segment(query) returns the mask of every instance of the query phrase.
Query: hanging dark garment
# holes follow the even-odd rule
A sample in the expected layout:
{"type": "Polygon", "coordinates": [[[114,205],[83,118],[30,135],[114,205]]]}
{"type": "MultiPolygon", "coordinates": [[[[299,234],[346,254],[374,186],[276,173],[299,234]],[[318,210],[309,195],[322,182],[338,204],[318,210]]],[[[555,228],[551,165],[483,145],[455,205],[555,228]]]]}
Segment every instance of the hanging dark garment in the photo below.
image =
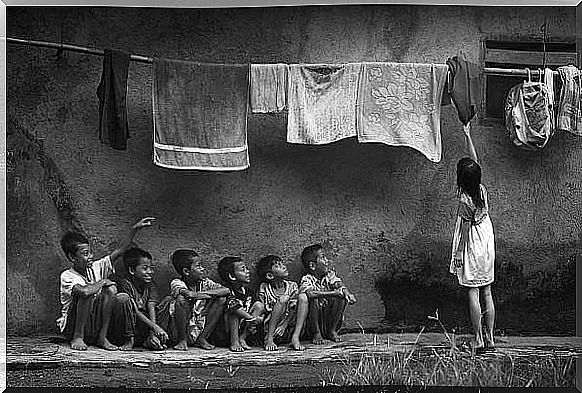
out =
{"type": "Polygon", "coordinates": [[[130,136],[129,131],[126,100],[127,90],[127,83],[130,55],[120,51],[106,49],[105,51],[101,80],[97,89],[97,94],[99,101],[99,138],[101,142],[115,149],[124,150],[127,148],[127,140],[130,136]]]}
{"type": "Polygon", "coordinates": [[[464,60],[463,56],[455,56],[447,60],[447,64],[449,68],[450,76],[448,80],[448,84],[447,91],[457,109],[459,118],[464,125],[468,124],[478,111],[480,106],[480,76],[481,74],[479,68],[476,64],[470,63],[464,60]]]}

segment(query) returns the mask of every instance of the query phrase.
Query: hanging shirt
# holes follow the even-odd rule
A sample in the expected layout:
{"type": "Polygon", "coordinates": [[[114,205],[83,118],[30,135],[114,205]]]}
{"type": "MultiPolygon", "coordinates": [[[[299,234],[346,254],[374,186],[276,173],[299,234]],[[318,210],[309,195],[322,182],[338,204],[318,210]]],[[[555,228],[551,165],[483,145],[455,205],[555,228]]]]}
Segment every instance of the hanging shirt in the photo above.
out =
{"type": "Polygon", "coordinates": [[[477,65],[466,61],[462,56],[455,56],[447,60],[448,69],[450,74],[447,85],[447,94],[451,98],[457,109],[459,120],[466,126],[477,113],[480,107],[481,87],[481,73],[477,65]]]}
{"type": "Polygon", "coordinates": [[[582,72],[574,66],[571,65],[563,67],[559,67],[558,71],[561,83],[561,88],[557,114],[557,130],[567,131],[576,135],[582,136],[582,105],[581,101],[582,97],[582,72]]]}
{"type": "Polygon", "coordinates": [[[349,137],[356,136],[356,102],[361,64],[350,64],[335,66],[331,65],[317,68],[306,65],[296,65],[289,65],[288,117],[287,130],[287,142],[292,143],[317,145],[331,143],[349,137]]]}
{"type": "Polygon", "coordinates": [[[409,146],[419,151],[433,162],[440,162],[442,152],[440,126],[441,102],[448,66],[439,64],[391,63],[364,63],[363,75],[361,79],[357,105],[358,123],[358,141],[363,142],[378,142],[396,146],[409,146]]]}
{"type": "Polygon", "coordinates": [[[267,113],[278,112],[284,109],[287,104],[287,93],[288,65],[284,64],[251,64],[250,92],[250,104],[252,113],[267,113]]]}

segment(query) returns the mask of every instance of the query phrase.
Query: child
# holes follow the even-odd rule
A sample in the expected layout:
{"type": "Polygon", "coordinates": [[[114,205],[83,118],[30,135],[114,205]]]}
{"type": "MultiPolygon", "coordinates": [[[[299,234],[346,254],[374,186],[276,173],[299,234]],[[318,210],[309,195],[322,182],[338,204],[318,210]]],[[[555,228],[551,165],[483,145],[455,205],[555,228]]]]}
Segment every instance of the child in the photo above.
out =
{"type": "Polygon", "coordinates": [[[265,350],[270,351],[277,350],[277,346],[274,342],[276,338],[281,338],[289,333],[289,330],[293,329],[291,340],[292,347],[296,350],[302,351],[306,348],[300,343],[300,336],[306,320],[308,308],[308,299],[305,293],[298,293],[298,283],[286,279],[289,274],[284,262],[278,256],[270,255],[261,259],[256,267],[257,273],[261,281],[259,289],[259,298],[268,314],[265,320],[267,331],[265,338],[265,350]]]}
{"type": "Polygon", "coordinates": [[[159,294],[157,286],[153,282],[154,267],[151,254],[139,248],[131,248],[124,253],[123,258],[128,277],[120,280],[118,284],[118,293],[114,298],[113,302],[111,334],[112,340],[122,345],[120,349],[125,351],[130,350],[136,345],[141,345],[145,348],[157,350],[166,349],[165,343],[168,339],[167,333],[156,322],[156,306],[159,302],[159,294]]]}
{"type": "Polygon", "coordinates": [[[144,227],[151,226],[154,218],[146,217],[135,224],[121,246],[108,255],[98,260],[94,260],[87,237],[79,233],[69,232],[64,235],[61,240],[61,246],[67,258],[74,265],[60,274],[60,300],[62,305],[61,316],[57,320],[57,324],[60,330],[70,341],[71,348],[75,350],[87,350],[87,344],[94,344],[109,351],[119,349],[109,341],[107,336],[111,315],[111,300],[117,292],[114,282],[109,279],[115,272],[114,262],[130,245],[138,230],[144,227]]]}
{"type": "Polygon", "coordinates": [[[159,311],[160,326],[172,326],[176,329],[168,328],[170,334],[177,342],[173,349],[182,350],[187,350],[188,344],[197,346],[206,350],[211,350],[216,347],[209,343],[208,339],[223,316],[226,302],[226,296],[230,293],[229,289],[205,277],[206,272],[201,263],[200,258],[195,251],[187,249],[178,249],[171,256],[171,260],[175,269],[181,277],[173,279],[170,284],[171,295],[159,305],[161,310],[168,306],[168,311],[159,311]],[[167,321],[162,322],[162,315],[167,316],[167,321]],[[170,321],[172,314],[174,318],[170,321]]]}
{"type": "Polygon", "coordinates": [[[262,315],[264,311],[264,305],[259,301],[254,301],[252,292],[246,287],[250,282],[250,274],[246,265],[240,257],[226,257],[221,259],[218,265],[218,272],[225,285],[230,291],[227,300],[226,321],[230,336],[230,349],[237,352],[247,350],[252,348],[246,342],[248,335],[256,333],[257,326],[263,322],[262,315]]]}
{"type": "Polygon", "coordinates": [[[469,126],[465,126],[464,130],[467,145],[471,158],[462,158],[457,165],[457,180],[459,203],[456,223],[452,246],[452,255],[450,267],[450,272],[457,275],[459,284],[468,288],[470,316],[474,332],[473,350],[478,354],[495,349],[493,335],[495,312],[491,288],[491,284],[494,280],[494,263],[495,255],[493,227],[488,213],[489,209],[486,189],[481,183],[481,169],[477,161],[477,155],[470,134],[469,126]],[[484,310],[486,329],[484,342],[481,325],[481,315],[480,294],[483,295],[485,306],[484,310]]]}
{"type": "Polygon", "coordinates": [[[309,302],[308,320],[307,325],[313,334],[312,341],[316,345],[324,343],[323,336],[335,342],[341,341],[337,332],[341,325],[346,304],[353,304],[357,301],[340,279],[336,276],[334,271],[330,269],[322,245],[315,244],[305,248],[301,255],[302,264],[307,272],[301,279],[300,292],[307,295],[309,302]]]}

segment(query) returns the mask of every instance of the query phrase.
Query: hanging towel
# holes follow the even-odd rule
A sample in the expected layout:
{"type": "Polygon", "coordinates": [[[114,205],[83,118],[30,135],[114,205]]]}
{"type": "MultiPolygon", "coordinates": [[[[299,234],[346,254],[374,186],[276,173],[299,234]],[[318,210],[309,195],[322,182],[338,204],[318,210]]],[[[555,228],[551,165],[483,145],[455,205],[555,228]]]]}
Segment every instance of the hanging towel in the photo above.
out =
{"type": "Polygon", "coordinates": [[[363,73],[358,101],[358,141],[363,142],[380,142],[390,145],[411,147],[421,152],[431,161],[439,162],[441,158],[440,109],[447,71],[447,65],[402,63],[364,63],[363,73]]]}
{"type": "Polygon", "coordinates": [[[284,64],[251,64],[250,100],[251,110],[254,113],[269,113],[281,111],[287,106],[287,91],[288,65],[284,64]]]}
{"type": "Polygon", "coordinates": [[[317,145],[331,143],[349,137],[356,136],[356,104],[361,63],[335,66],[313,67],[305,65],[289,65],[289,72],[288,109],[287,142],[292,143],[317,145]]]}
{"type": "Polygon", "coordinates": [[[480,100],[481,90],[480,83],[481,73],[477,65],[466,61],[462,56],[455,56],[447,60],[447,65],[450,73],[450,77],[447,86],[447,94],[449,95],[456,107],[460,121],[465,125],[475,116],[479,109],[480,105],[480,100]]]}
{"type": "Polygon", "coordinates": [[[124,150],[127,148],[127,140],[130,136],[129,131],[126,100],[127,90],[127,83],[130,55],[121,51],[105,49],[101,80],[97,88],[97,94],[99,101],[99,138],[101,142],[115,149],[124,150]]]}
{"type": "Polygon", "coordinates": [[[243,170],[249,167],[247,136],[247,118],[249,79],[249,65],[229,65],[207,64],[160,59],[156,58],[153,65],[154,160],[156,165],[168,168],[219,171],[243,170]]]}
{"type": "Polygon", "coordinates": [[[569,65],[570,66],[559,67],[558,72],[560,77],[561,87],[557,115],[557,129],[570,132],[576,135],[582,136],[582,109],[581,105],[582,91],[582,84],[581,80],[582,74],[575,66],[569,65]]]}

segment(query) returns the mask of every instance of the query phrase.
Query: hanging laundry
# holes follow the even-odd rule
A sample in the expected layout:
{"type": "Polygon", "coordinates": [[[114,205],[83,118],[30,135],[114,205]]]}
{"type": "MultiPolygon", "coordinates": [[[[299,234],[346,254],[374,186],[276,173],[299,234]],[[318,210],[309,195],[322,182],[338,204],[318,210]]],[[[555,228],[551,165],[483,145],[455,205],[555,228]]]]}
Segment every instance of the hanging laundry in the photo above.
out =
{"type": "Polygon", "coordinates": [[[569,66],[559,67],[558,71],[560,78],[561,86],[560,95],[557,113],[557,129],[570,132],[576,135],[582,136],[582,105],[581,101],[582,97],[582,72],[574,66],[570,65],[569,66]]]}
{"type": "Polygon", "coordinates": [[[284,109],[287,104],[287,93],[288,65],[284,64],[251,64],[250,100],[251,110],[254,113],[269,113],[278,112],[284,109]]]}
{"type": "Polygon", "coordinates": [[[99,101],[99,138],[101,142],[115,149],[124,150],[127,148],[127,139],[130,138],[128,120],[126,99],[127,93],[127,83],[130,55],[121,51],[106,49],[104,52],[104,59],[101,79],[97,89],[97,94],[99,101]]]}
{"type": "Polygon", "coordinates": [[[160,59],[156,58],[153,65],[154,160],[154,164],[167,168],[218,171],[244,170],[249,167],[247,135],[247,114],[250,66],[246,65],[229,65],[207,64],[160,59]]]}
{"type": "Polygon", "coordinates": [[[447,64],[450,74],[448,82],[446,95],[449,95],[456,107],[460,121],[465,125],[476,115],[480,107],[481,85],[481,73],[477,65],[466,61],[461,55],[447,59],[447,64]]]}
{"type": "Polygon", "coordinates": [[[292,143],[317,145],[331,143],[349,137],[356,136],[356,103],[361,63],[336,66],[315,67],[306,65],[289,65],[288,109],[287,142],[292,143]]]}
{"type": "Polygon", "coordinates": [[[421,152],[432,162],[440,162],[442,152],[440,126],[441,103],[447,72],[447,66],[443,64],[381,63],[364,63],[357,106],[358,120],[358,141],[363,142],[378,142],[396,146],[409,146],[421,152]]]}

